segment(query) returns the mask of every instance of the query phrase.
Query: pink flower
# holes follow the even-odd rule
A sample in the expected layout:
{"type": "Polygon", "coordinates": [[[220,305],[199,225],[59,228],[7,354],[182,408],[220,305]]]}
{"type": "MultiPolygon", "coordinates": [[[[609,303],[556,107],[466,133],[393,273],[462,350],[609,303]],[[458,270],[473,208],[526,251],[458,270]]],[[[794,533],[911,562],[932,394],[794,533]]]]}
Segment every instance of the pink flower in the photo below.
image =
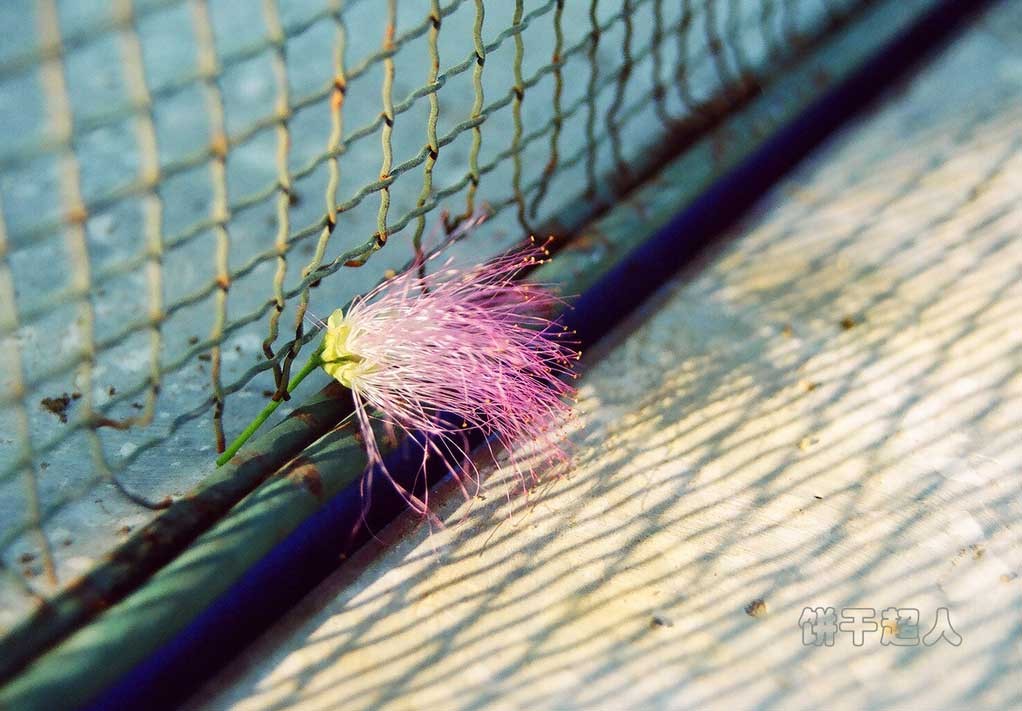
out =
{"type": "MultiPolygon", "coordinates": [[[[353,302],[346,313],[337,310],[328,319],[320,357],[323,369],[353,392],[355,412],[368,455],[370,476],[374,468],[393,481],[386,470],[372,425],[375,418],[388,429],[425,435],[415,440],[423,448],[421,472],[430,456],[439,456],[463,486],[466,479],[478,483],[478,473],[467,452],[467,434],[477,430],[488,440],[490,457],[495,459],[492,442],[509,451],[511,465],[523,479],[536,474],[523,471],[512,445],[526,443],[538,446],[547,463],[563,457],[557,434],[569,412],[574,390],[565,380],[580,354],[567,339],[565,329],[548,318],[560,300],[544,287],[515,280],[523,269],[542,262],[550,252],[534,242],[529,248],[471,268],[458,268],[448,259],[433,273],[421,276],[422,260],[353,302]]],[[[412,507],[426,514],[426,503],[395,483],[412,507]]],[[[438,259],[435,253],[425,263],[438,259]]]]}

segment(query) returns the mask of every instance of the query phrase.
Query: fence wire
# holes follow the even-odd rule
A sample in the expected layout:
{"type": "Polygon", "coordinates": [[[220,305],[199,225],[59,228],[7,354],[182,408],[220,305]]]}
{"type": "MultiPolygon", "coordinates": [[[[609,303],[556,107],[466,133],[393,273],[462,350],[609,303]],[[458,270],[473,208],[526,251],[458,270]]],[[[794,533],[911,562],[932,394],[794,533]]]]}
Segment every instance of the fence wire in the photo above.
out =
{"type": "Polygon", "coordinates": [[[490,255],[563,212],[607,199],[608,187],[641,170],[642,155],[687,122],[780,63],[833,22],[868,4],[867,0],[451,0],[211,2],[207,0],[80,2],[6,3],[0,12],[8,36],[0,50],[0,114],[6,129],[0,141],[0,346],[7,362],[0,380],[0,499],[1,631],[16,622],[56,585],[82,571],[170,497],[182,493],[208,473],[215,452],[274,394],[311,335],[302,326],[307,310],[326,314],[406,260],[430,230],[449,229],[482,209],[493,215],[488,228],[457,247],[474,258],[490,255]]]}

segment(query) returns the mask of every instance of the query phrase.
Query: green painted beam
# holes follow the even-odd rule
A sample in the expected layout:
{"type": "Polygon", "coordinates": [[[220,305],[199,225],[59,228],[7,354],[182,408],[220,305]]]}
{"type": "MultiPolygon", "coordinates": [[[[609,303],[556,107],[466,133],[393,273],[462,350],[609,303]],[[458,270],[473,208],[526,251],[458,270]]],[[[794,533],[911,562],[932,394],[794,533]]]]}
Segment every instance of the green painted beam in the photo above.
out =
{"type": "Polygon", "coordinates": [[[223,516],[234,505],[263,482],[271,474],[329,430],[351,411],[343,388],[337,383],[328,386],[297,408],[285,419],[253,440],[247,448],[229,464],[217,470],[194,490],[171,505],[106,556],[87,573],[70,584],[7,634],[0,642],[0,679],[7,679],[48,648],[135,589],[223,516]]]}

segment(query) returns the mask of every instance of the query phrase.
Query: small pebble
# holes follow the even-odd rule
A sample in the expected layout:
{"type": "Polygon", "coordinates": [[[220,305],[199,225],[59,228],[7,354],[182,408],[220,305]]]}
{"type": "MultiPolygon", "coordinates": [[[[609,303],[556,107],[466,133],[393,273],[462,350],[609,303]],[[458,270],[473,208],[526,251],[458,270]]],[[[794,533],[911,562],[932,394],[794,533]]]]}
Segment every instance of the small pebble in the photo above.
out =
{"type": "Polygon", "coordinates": [[[765,602],[762,598],[757,598],[750,602],[745,608],[745,612],[750,616],[759,618],[765,616],[767,613],[767,606],[765,602]]]}
{"type": "Polygon", "coordinates": [[[674,625],[673,621],[661,614],[655,614],[651,617],[650,626],[654,628],[661,627],[673,627],[674,625]]]}

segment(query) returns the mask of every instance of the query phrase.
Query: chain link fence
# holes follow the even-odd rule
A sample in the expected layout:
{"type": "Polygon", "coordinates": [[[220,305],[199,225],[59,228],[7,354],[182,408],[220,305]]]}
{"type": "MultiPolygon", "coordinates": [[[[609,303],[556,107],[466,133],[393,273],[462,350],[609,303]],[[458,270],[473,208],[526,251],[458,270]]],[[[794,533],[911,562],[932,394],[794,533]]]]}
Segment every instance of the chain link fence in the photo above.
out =
{"type": "Polygon", "coordinates": [[[172,0],[97,2],[42,0],[0,6],[6,37],[0,56],[0,348],[6,357],[0,388],[0,633],[13,625],[58,586],[89,568],[98,556],[208,474],[216,451],[274,394],[310,335],[302,328],[306,312],[328,313],[408,260],[419,241],[485,210],[492,219],[454,249],[473,260],[488,256],[565,215],[591,216],[644,169],[651,150],[693,122],[747,96],[758,80],[835,22],[868,4],[868,0],[517,0],[392,0],[221,2],[172,0]]]}

